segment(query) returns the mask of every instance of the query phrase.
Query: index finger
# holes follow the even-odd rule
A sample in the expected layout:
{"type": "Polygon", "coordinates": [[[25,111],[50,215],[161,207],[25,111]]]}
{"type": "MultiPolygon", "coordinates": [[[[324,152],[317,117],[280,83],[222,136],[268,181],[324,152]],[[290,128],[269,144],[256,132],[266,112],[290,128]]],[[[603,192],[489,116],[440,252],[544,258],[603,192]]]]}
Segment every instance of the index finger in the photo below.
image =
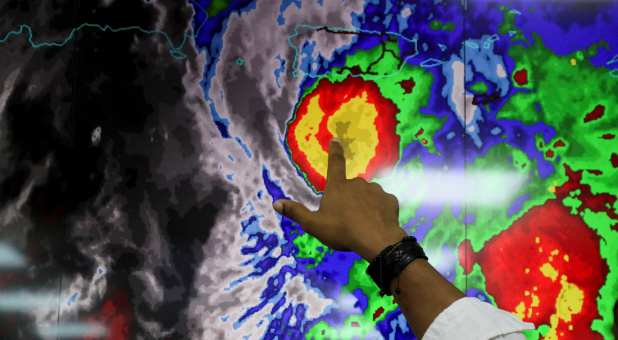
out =
{"type": "Polygon", "coordinates": [[[329,144],[328,166],[327,175],[327,183],[343,182],[346,178],[346,164],[343,147],[338,139],[332,138],[329,144]]]}

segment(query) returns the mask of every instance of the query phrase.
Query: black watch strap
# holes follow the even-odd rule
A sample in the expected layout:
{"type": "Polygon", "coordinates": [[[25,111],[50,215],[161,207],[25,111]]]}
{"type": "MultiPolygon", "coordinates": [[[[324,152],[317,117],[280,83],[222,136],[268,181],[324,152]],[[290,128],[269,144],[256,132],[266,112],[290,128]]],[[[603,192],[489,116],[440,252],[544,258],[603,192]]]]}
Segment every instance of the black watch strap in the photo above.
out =
{"type": "Polygon", "coordinates": [[[423,250],[415,238],[411,236],[407,236],[397,243],[387,247],[371,262],[366,271],[380,289],[380,295],[392,295],[390,288],[390,284],[404,269],[408,264],[415,260],[420,258],[424,259],[428,259],[423,250]]]}

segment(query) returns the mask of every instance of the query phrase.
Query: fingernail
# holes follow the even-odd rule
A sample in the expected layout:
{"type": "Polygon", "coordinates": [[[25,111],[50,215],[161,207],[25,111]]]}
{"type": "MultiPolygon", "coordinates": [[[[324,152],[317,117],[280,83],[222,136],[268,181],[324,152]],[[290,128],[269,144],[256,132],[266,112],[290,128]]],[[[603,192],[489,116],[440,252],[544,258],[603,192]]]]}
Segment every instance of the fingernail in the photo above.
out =
{"type": "Polygon", "coordinates": [[[275,201],[273,204],[273,208],[279,213],[281,213],[283,210],[283,203],[280,201],[275,201]]]}

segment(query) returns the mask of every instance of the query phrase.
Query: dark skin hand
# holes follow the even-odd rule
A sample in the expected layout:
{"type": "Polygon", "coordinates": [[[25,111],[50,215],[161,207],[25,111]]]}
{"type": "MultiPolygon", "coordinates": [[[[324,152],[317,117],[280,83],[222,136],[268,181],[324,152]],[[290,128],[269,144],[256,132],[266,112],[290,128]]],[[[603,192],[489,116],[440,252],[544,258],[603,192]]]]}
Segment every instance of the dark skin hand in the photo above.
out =
{"type": "MultiPolygon", "coordinates": [[[[367,182],[360,178],[346,179],[346,161],[341,143],[333,139],[329,146],[328,167],[325,191],[317,211],[311,211],[302,204],[291,200],[279,200],[273,204],[274,209],[283,215],[294,220],[308,233],[314,236],[332,249],[344,251],[353,251],[368,261],[372,261],[384,248],[401,240],[407,234],[398,224],[399,205],[396,197],[383,191],[379,184],[367,182]]],[[[418,259],[409,264],[391,284],[392,292],[397,285],[401,292],[396,298],[408,322],[416,335],[421,338],[437,315],[455,301],[465,295],[446,280],[426,260],[418,259]]]]}

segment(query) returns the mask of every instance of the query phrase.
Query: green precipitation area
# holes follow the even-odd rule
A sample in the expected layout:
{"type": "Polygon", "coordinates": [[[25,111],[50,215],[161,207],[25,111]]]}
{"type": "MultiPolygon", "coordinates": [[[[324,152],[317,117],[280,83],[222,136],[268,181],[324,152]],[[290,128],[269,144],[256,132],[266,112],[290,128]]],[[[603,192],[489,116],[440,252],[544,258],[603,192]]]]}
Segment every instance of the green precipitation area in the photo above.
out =
{"type": "MultiPolygon", "coordinates": [[[[517,196],[526,195],[530,197],[519,211],[510,218],[505,210],[497,210],[492,213],[473,209],[467,211],[476,214],[476,220],[467,226],[467,234],[474,251],[479,251],[488,240],[505,230],[530,209],[556,197],[551,189],[568,181],[565,165],[576,171],[583,170],[581,183],[589,185],[593,194],[606,193],[616,195],[616,185],[618,181],[618,169],[611,163],[612,156],[618,153],[618,82],[607,70],[594,67],[587,59],[595,55],[597,50],[605,45],[601,42],[571,55],[557,56],[544,47],[540,38],[534,34],[531,42],[514,26],[515,13],[504,8],[505,20],[501,28],[502,35],[510,31],[514,43],[507,52],[516,64],[515,71],[526,70],[528,84],[518,85],[514,80],[515,92],[497,114],[498,120],[516,120],[528,125],[543,122],[556,130],[557,134],[552,141],[546,144],[540,136],[535,137],[535,146],[555,168],[554,174],[543,180],[539,178],[536,161],[531,161],[525,153],[507,144],[500,144],[494,147],[483,157],[476,160],[470,169],[494,168],[498,165],[526,173],[530,180],[517,196]],[[586,121],[585,117],[596,109],[598,113],[600,104],[604,114],[596,120],[586,121]]],[[[598,292],[597,303],[600,318],[592,322],[591,329],[610,339],[613,322],[613,306],[618,298],[618,220],[611,219],[606,212],[596,212],[586,209],[580,212],[577,208],[582,205],[579,190],[574,190],[562,203],[571,209],[571,213],[580,216],[584,222],[600,236],[600,255],[608,264],[609,272],[605,283],[598,292]]],[[[475,264],[471,273],[464,278],[462,268],[458,265],[455,284],[460,287],[465,284],[485,291],[485,278],[479,265],[475,264]]],[[[537,339],[549,332],[549,325],[545,324],[526,334],[529,339],[537,339]]],[[[612,206],[605,207],[618,212],[618,201],[612,206]]],[[[434,226],[439,227],[439,221],[435,221],[434,226]]],[[[483,93],[483,87],[475,89],[483,93]]]]}
{"type": "MultiPolygon", "coordinates": [[[[361,51],[347,57],[346,64],[342,67],[333,69],[323,77],[332,82],[340,82],[355,74],[367,81],[373,81],[379,88],[382,96],[392,101],[399,109],[397,116],[398,124],[396,133],[400,136],[400,156],[404,147],[412,143],[422,143],[430,152],[437,153],[432,137],[445,121],[432,115],[420,113],[420,108],[427,105],[433,79],[431,74],[421,68],[402,63],[396,41],[389,41],[373,49],[361,51]],[[411,91],[407,92],[401,82],[414,83],[411,91]]],[[[341,339],[364,338],[375,332],[375,324],[397,308],[391,296],[380,297],[378,288],[365,273],[368,263],[364,260],[358,260],[348,272],[349,281],[340,294],[350,294],[359,288],[366,297],[368,305],[363,313],[349,315],[342,327],[335,327],[324,321],[316,324],[306,335],[309,339],[341,339]]],[[[308,266],[313,268],[318,265],[330,250],[318,240],[304,233],[293,241],[299,250],[298,258],[314,259],[308,266]]],[[[305,91],[305,95],[311,93],[317,86],[319,79],[305,91]]]]}
{"type": "Polygon", "coordinates": [[[485,93],[488,91],[488,87],[486,83],[482,81],[479,81],[470,86],[470,87],[468,88],[477,93],[485,93]]]}
{"type": "MultiPolygon", "coordinates": [[[[497,144],[466,167],[468,171],[480,170],[517,171],[527,175],[528,181],[514,197],[528,196],[520,210],[511,216],[508,211],[511,202],[499,207],[466,207],[465,213],[476,216],[474,220],[464,226],[463,212],[456,216],[448,206],[443,209],[421,243],[429,254],[444,247],[455,249],[464,240],[464,227],[474,252],[480,251],[485,243],[508,228],[531,208],[556,197],[552,189],[566,182],[565,164],[576,171],[583,170],[582,184],[590,185],[593,194],[604,193],[616,194],[615,188],[618,181],[618,169],[612,165],[611,155],[618,152],[617,139],[607,139],[602,136],[618,135],[618,95],[618,81],[610,76],[607,70],[596,68],[587,61],[603,44],[566,56],[557,56],[543,46],[538,36],[529,43],[509,20],[513,13],[505,10],[505,22],[501,27],[501,33],[510,32],[513,44],[508,52],[516,63],[516,70],[526,69],[529,83],[519,87],[513,80],[514,93],[496,115],[499,120],[516,120],[528,125],[543,122],[557,130],[557,136],[547,144],[540,136],[535,136],[535,146],[554,167],[555,171],[550,177],[540,179],[537,162],[515,146],[505,143],[497,144]],[[604,116],[585,123],[583,118],[598,105],[604,106],[604,116]]],[[[376,82],[383,96],[393,101],[399,108],[397,132],[401,139],[400,152],[410,143],[420,143],[425,138],[424,147],[438,156],[432,137],[445,121],[432,115],[423,114],[418,110],[427,105],[433,78],[421,68],[401,64],[395,44],[386,43],[381,47],[359,52],[347,57],[345,66],[324,76],[332,82],[342,81],[351,75],[352,66],[360,66],[362,79],[376,82]],[[416,84],[412,93],[405,93],[399,82],[412,78],[416,84]]],[[[597,297],[597,304],[600,317],[592,323],[591,329],[610,339],[613,321],[613,305],[618,298],[618,221],[610,218],[606,212],[596,212],[586,209],[580,212],[577,207],[581,206],[580,192],[574,190],[562,203],[599,235],[601,256],[608,263],[609,273],[597,297]]],[[[344,325],[335,327],[322,320],[307,333],[307,338],[318,339],[336,338],[340,339],[363,338],[375,331],[375,324],[397,308],[391,297],[380,297],[376,286],[365,273],[368,263],[361,259],[354,264],[349,273],[349,280],[341,294],[350,294],[358,288],[367,296],[368,306],[362,314],[352,314],[344,321],[344,325]],[[374,321],[374,313],[382,308],[383,312],[374,321]]],[[[486,281],[481,267],[476,263],[469,274],[465,275],[461,266],[457,264],[453,284],[459,288],[476,288],[486,292],[486,281]]],[[[299,255],[315,259],[314,266],[319,264],[329,250],[313,237],[304,235],[293,242],[301,249],[299,255]]],[[[424,200],[421,194],[415,200],[400,206],[400,222],[402,226],[413,217],[424,200]]],[[[526,333],[528,339],[537,339],[549,331],[549,319],[546,324],[537,325],[537,329],[526,333]]],[[[418,158],[400,166],[406,170],[423,171],[424,166],[418,158]]],[[[470,84],[475,92],[483,93],[487,91],[487,84],[470,84]]],[[[411,234],[424,221],[419,220],[407,230],[411,234]]],[[[377,178],[376,182],[384,185],[389,178],[377,178]]],[[[434,252],[432,259],[440,261],[440,252],[434,252]]],[[[618,202],[608,209],[618,211],[618,202]]],[[[488,294],[490,301],[495,304],[493,297],[488,294]]],[[[311,93],[315,85],[306,92],[311,93]]]]}
{"type": "Polygon", "coordinates": [[[433,30],[440,31],[440,30],[445,31],[453,31],[455,27],[454,23],[450,22],[444,22],[437,20],[432,20],[429,27],[433,30]]]}
{"type": "Polygon", "coordinates": [[[228,6],[230,2],[230,0],[213,0],[209,5],[206,11],[208,15],[208,17],[213,17],[217,15],[221,12],[225,10],[228,6]]]}

